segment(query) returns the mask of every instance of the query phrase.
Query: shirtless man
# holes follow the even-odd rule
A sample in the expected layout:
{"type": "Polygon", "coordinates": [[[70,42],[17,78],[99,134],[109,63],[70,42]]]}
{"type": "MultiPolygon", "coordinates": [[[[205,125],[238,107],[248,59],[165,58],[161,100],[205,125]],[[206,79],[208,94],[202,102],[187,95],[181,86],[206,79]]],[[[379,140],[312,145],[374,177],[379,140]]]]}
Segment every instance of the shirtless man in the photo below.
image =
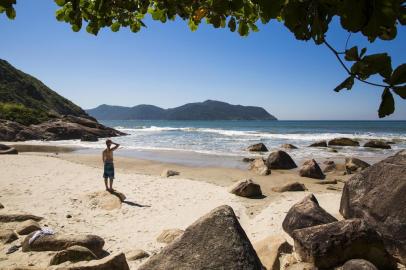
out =
{"type": "Polygon", "coordinates": [[[103,174],[105,185],[107,191],[113,191],[114,170],[113,157],[113,151],[115,151],[120,145],[111,141],[109,138],[107,141],[106,139],[106,144],[107,148],[103,151],[102,155],[102,159],[104,164],[104,174],[103,174]],[[108,178],[110,180],[110,184],[108,187],[108,178]],[[114,145],[113,147],[111,146],[114,145]]]}

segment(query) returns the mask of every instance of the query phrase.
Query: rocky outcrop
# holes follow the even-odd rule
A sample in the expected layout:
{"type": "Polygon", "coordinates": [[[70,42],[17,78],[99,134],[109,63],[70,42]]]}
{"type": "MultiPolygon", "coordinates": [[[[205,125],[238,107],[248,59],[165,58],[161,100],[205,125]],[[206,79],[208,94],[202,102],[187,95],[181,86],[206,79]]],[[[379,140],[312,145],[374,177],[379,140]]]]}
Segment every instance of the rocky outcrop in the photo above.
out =
{"type": "Polygon", "coordinates": [[[348,138],[337,138],[330,140],[328,143],[329,146],[359,146],[359,142],[355,140],[348,138]]]}
{"type": "Polygon", "coordinates": [[[2,144],[0,144],[0,155],[7,154],[18,154],[18,152],[15,148],[2,144]]]}
{"type": "Polygon", "coordinates": [[[166,177],[166,178],[179,175],[180,173],[178,171],[167,169],[166,169],[162,171],[161,176],[162,177],[166,177]]]}
{"type": "Polygon", "coordinates": [[[371,165],[357,158],[346,158],[345,161],[345,168],[348,173],[359,172],[369,167],[371,165]]]}
{"type": "Polygon", "coordinates": [[[290,150],[297,149],[299,148],[291,144],[283,144],[279,147],[281,148],[290,150]]]}
{"type": "Polygon", "coordinates": [[[327,143],[324,139],[323,141],[318,141],[313,143],[308,146],[310,147],[327,147],[327,143]]]}
{"type": "Polygon", "coordinates": [[[326,177],[325,176],[318,164],[313,158],[312,160],[308,160],[304,162],[300,169],[299,174],[300,176],[305,177],[317,179],[323,179],[326,177]]]}
{"type": "Polygon", "coordinates": [[[293,160],[290,156],[290,155],[283,151],[279,150],[279,151],[272,152],[269,156],[266,163],[268,168],[273,169],[290,169],[297,168],[297,166],[293,160]]]}
{"type": "Polygon", "coordinates": [[[94,235],[44,235],[36,239],[29,245],[29,239],[34,235],[31,233],[23,240],[22,245],[22,252],[37,251],[60,251],[68,248],[72,246],[82,246],[87,248],[93,252],[94,254],[98,255],[103,253],[102,249],[104,245],[104,241],[101,237],[94,235]]]}
{"type": "Polygon", "coordinates": [[[342,270],[378,270],[378,268],[370,262],[366,260],[362,259],[353,259],[348,261],[342,266],[342,270]]]}
{"type": "Polygon", "coordinates": [[[33,232],[41,229],[40,225],[35,221],[33,220],[27,220],[17,225],[16,232],[20,235],[25,235],[29,234],[33,232]]]}
{"type": "Polygon", "coordinates": [[[138,260],[149,257],[150,256],[146,251],[139,249],[135,250],[133,250],[126,253],[126,257],[127,257],[129,261],[133,261],[138,260]]]}
{"type": "Polygon", "coordinates": [[[263,265],[267,270],[280,270],[281,266],[279,258],[283,254],[292,253],[293,247],[287,242],[283,236],[279,235],[272,235],[262,240],[257,242],[253,245],[255,250],[263,265]]]}
{"type": "Polygon", "coordinates": [[[313,262],[318,269],[330,269],[344,264],[347,260],[355,258],[368,260],[381,269],[395,269],[395,265],[393,260],[385,249],[383,242],[379,234],[366,222],[361,219],[349,219],[322,225],[310,227],[293,231],[292,236],[294,240],[295,251],[303,262],[313,262]]]}
{"type": "Polygon", "coordinates": [[[279,187],[274,187],[271,189],[272,191],[281,193],[283,192],[302,191],[306,191],[307,189],[304,184],[297,182],[293,182],[295,183],[289,183],[283,186],[279,187]]]}
{"type": "Polygon", "coordinates": [[[99,260],[93,260],[84,262],[80,262],[68,265],[54,266],[48,268],[47,270],[114,270],[129,270],[129,267],[125,257],[124,253],[115,254],[111,255],[99,260]]]}
{"type": "Polygon", "coordinates": [[[138,270],[190,269],[200,270],[207,269],[233,269],[262,270],[263,268],[259,259],[247,236],[238,221],[231,207],[227,206],[220,206],[198,220],[186,229],[183,235],[167,246],[159,253],[153,256],[144,264],[138,270]]]}
{"type": "Polygon", "coordinates": [[[268,150],[266,146],[264,146],[266,145],[262,143],[258,143],[253,145],[252,145],[247,148],[248,151],[255,152],[268,152],[268,150]]]}
{"type": "Polygon", "coordinates": [[[391,149],[391,146],[387,143],[383,141],[377,140],[372,140],[368,141],[368,142],[364,144],[364,147],[376,148],[383,149],[391,149]]]}
{"type": "Polygon", "coordinates": [[[27,214],[0,214],[0,223],[3,222],[3,223],[10,222],[20,222],[28,220],[40,221],[44,218],[36,216],[35,215],[27,214]]]}
{"type": "Polygon", "coordinates": [[[81,246],[71,246],[64,250],[57,252],[51,259],[49,264],[52,265],[58,265],[60,264],[68,261],[73,263],[83,261],[97,260],[97,256],[91,251],[85,247],[81,246]]]}
{"type": "Polygon", "coordinates": [[[11,243],[12,242],[18,239],[18,237],[14,231],[9,229],[0,229],[0,243],[5,244],[11,243]]]}
{"type": "Polygon", "coordinates": [[[230,193],[243,197],[254,198],[262,196],[262,193],[261,188],[259,184],[257,184],[250,179],[246,180],[239,181],[230,188],[230,193]]]}
{"type": "Polygon", "coordinates": [[[259,175],[263,176],[271,174],[271,170],[267,167],[266,160],[265,162],[262,158],[258,158],[251,162],[249,168],[249,169],[259,175]]]}
{"type": "Polygon", "coordinates": [[[157,242],[162,243],[168,244],[172,242],[184,233],[184,231],[180,229],[165,229],[167,230],[163,230],[159,236],[157,238],[157,242]]]}
{"type": "Polygon", "coordinates": [[[293,231],[299,229],[310,227],[323,224],[327,224],[338,220],[321,208],[317,200],[313,194],[307,196],[301,201],[292,206],[288,212],[282,224],[283,230],[292,236],[293,231]]]}
{"type": "Polygon", "coordinates": [[[346,182],[343,189],[340,207],[340,213],[346,218],[360,218],[364,219],[382,234],[384,240],[386,245],[394,256],[398,257],[403,264],[406,264],[406,183],[406,155],[395,155],[375,164],[361,172],[355,175],[346,182]]]}

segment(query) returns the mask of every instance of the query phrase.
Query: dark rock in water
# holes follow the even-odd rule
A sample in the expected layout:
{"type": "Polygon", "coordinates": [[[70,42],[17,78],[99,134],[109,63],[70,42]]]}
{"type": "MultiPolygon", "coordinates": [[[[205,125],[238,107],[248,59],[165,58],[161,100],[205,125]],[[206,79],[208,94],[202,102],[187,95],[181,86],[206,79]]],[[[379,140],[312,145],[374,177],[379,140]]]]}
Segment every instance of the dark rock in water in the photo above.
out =
{"type": "Polygon", "coordinates": [[[73,263],[81,261],[88,261],[97,259],[97,256],[91,251],[85,247],[81,246],[72,246],[64,250],[58,252],[51,258],[50,265],[58,265],[60,264],[68,261],[73,263]]]}
{"type": "Polygon", "coordinates": [[[310,227],[323,224],[327,224],[338,220],[320,207],[317,200],[313,194],[307,196],[301,201],[292,206],[288,212],[282,224],[282,226],[285,232],[292,236],[293,230],[300,229],[310,227]]]}
{"type": "Polygon", "coordinates": [[[230,193],[234,194],[238,196],[251,198],[258,197],[262,196],[261,186],[257,184],[250,179],[248,180],[244,180],[240,181],[231,187],[230,192],[230,193]]]}
{"type": "Polygon", "coordinates": [[[40,225],[35,221],[33,220],[26,220],[17,226],[16,230],[19,235],[25,235],[29,234],[33,232],[41,229],[40,225]]]}
{"type": "Polygon", "coordinates": [[[369,261],[376,265],[379,269],[395,269],[395,265],[394,261],[385,249],[383,241],[378,233],[365,221],[361,219],[349,219],[322,225],[295,230],[292,235],[296,252],[302,261],[314,263],[319,269],[330,269],[341,265],[348,260],[355,258],[364,259],[369,261]]]}
{"type": "Polygon", "coordinates": [[[271,170],[268,167],[266,163],[262,158],[257,158],[259,159],[256,159],[250,164],[249,169],[250,170],[254,171],[256,174],[264,176],[267,175],[271,174],[271,170]]]}
{"type": "Polygon", "coordinates": [[[389,144],[382,141],[376,140],[372,140],[368,141],[368,142],[364,144],[364,147],[376,148],[385,149],[391,149],[391,146],[389,144]]]}
{"type": "Polygon", "coordinates": [[[323,179],[326,177],[325,176],[318,164],[314,159],[310,160],[305,161],[300,169],[299,174],[300,176],[305,177],[319,179],[323,179]]]}
{"type": "Polygon", "coordinates": [[[44,218],[36,216],[35,215],[25,214],[0,214],[0,223],[3,222],[20,222],[28,220],[40,221],[44,218]]]}
{"type": "Polygon", "coordinates": [[[369,167],[371,165],[357,158],[346,158],[345,161],[345,167],[347,172],[351,173],[355,172],[359,172],[369,167]]]}
{"type": "Polygon", "coordinates": [[[297,149],[299,148],[291,144],[283,144],[282,143],[281,148],[288,149],[297,149]]]}
{"type": "Polygon", "coordinates": [[[297,168],[297,166],[293,160],[290,156],[290,155],[283,151],[279,150],[279,151],[272,152],[269,156],[267,160],[267,164],[268,168],[273,169],[290,169],[297,168]]]}
{"type": "Polygon", "coordinates": [[[243,162],[248,163],[252,162],[256,159],[254,158],[248,158],[246,157],[242,159],[243,162]]]}
{"type": "Polygon", "coordinates": [[[363,218],[381,233],[386,245],[394,256],[398,257],[403,264],[406,264],[406,170],[406,155],[398,154],[375,164],[361,172],[355,175],[345,183],[342,195],[340,207],[340,213],[346,218],[363,218]]]}
{"type": "Polygon", "coordinates": [[[309,147],[327,147],[327,143],[324,139],[323,141],[320,141],[310,144],[309,147]]]}
{"type": "Polygon", "coordinates": [[[373,264],[366,260],[362,259],[353,259],[348,261],[342,266],[342,270],[379,270],[373,264]]]}
{"type": "Polygon", "coordinates": [[[99,260],[95,260],[79,262],[69,265],[53,266],[46,269],[53,270],[130,270],[124,253],[116,254],[110,255],[104,258],[99,260]]]}
{"type": "Polygon", "coordinates": [[[18,237],[14,231],[9,229],[0,229],[0,243],[5,244],[11,243],[12,242],[18,239],[18,237]]]}
{"type": "Polygon", "coordinates": [[[244,231],[240,225],[231,207],[227,206],[220,206],[198,220],[186,229],[182,236],[164,248],[158,254],[153,256],[144,264],[140,266],[139,270],[160,270],[175,269],[180,270],[193,269],[197,270],[210,269],[230,269],[263,270],[262,265],[254,249],[244,231]]]}
{"type": "Polygon", "coordinates": [[[81,137],[81,141],[93,142],[97,142],[98,141],[98,137],[90,134],[86,134],[81,137]]]}
{"type": "Polygon", "coordinates": [[[273,186],[272,191],[277,192],[300,191],[306,191],[307,189],[304,184],[297,182],[293,182],[295,183],[290,183],[285,185],[281,187],[274,187],[273,186]]]}
{"type": "Polygon", "coordinates": [[[359,146],[359,142],[355,140],[348,138],[337,138],[330,140],[328,143],[329,146],[359,146]]]}
{"type": "Polygon", "coordinates": [[[253,145],[252,145],[247,148],[248,151],[255,152],[268,152],[268,150],[266,146],[262,143],[258,143],[253,145]]]}
{"type": "Polygon", "coordinates": [[[68,248],[72,246],[82,246],[87,248],[91,250],[94,254],[98,255],[103,253],[102,249],[104,245],[104,241],[101,237],[94,235],[44,235],[38,238],[29,245],[29,240],[33,235],[35,233],[30,233],[24,240],[22,244],[22,252],[37,251],[60,251],[68,248]]]}
{"type": "Polygon", "coordinates": [[[18,154],[18,152],[15,148],[2,144],[0,144],[0,155],[3,154],[18,154]]]}

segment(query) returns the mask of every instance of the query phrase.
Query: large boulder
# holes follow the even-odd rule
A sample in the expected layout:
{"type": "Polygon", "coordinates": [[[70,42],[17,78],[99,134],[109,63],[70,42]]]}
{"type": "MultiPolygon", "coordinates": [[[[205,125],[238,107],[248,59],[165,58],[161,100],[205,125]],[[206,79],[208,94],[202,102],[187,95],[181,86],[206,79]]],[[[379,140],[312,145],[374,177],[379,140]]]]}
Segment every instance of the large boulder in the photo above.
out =
{"type": "Polygon", "coordinates": [[[291,236],[294,230],[299,229],[310,227],[323,224],[326,224],[337,221],[337,219],[324,210],[319,204],[317,200],[313,194],[310,194],[298,203],[294,204],[288,212],[282,224],[283,230],[291,236]]]}
{"type": "Polygon", "coordinates": [[[22,245],[22,252],[37,251],[60,251],[68,248],[72,246],[82,246],[87,248],[97,255],[103,254],[103,247],[105,242],[101,237],[94,235],[44,235],[36,239],[30,244],[29,241],[34,233],[31,233],[23,240],[22,245]]]}
{"type": "Polygon", "coordinates": [[[328,143],[329,146],[359,146],[359,142],[355,140],[348,138],[337,138],[330,140],[328,143]]]}
{"type": "Polygon", "coordinates": [[[323,141],[318,141],[313,143],[308,146],[310,147],[327,147],[327,143],[324,139],[323,141]]]}
{"type": "Polygon", "coordinates": [[[280,270],[281,266],[280,262],[280,258],[282,254],[292,253],[293,248],[286,240],[283,236],[277,235],[272,235],[253,244],[254,248],[260,259],[264,267],[268,270],[280,270]]]}
{"type": "Polygon", "coordinates": [[[370,262],[366,260],[362,259],[352,259],[348,261],[342,266],[342,270],[378,270],[378,268],[370,262]]]}
{"type": "Polygon", "coordinates": [[[0,243],[5,244],[11,243],[12,242],[18,239],[18,237],[14,231],[9,229],[0,229],[0,243]]]}
{"type": "Polygon", "coordinates": [[[293,160],[290,156],[290,155],[283,151],[279,150],[279,151],[272,152],[269,156],[267,160],[267,167],[271,169],[290,169],[297,168],[297,166],[293,160]]]}
{"type": "Polygon", "coordinates": [[[365,221],[361,219],[348,219],[327,224],[300,229],[293,231],[292,237],[294,240],[295,251],[303,262],[313,262],[317,268],[324,269],[330,269],[344,264],[347,260],[355,258],[364,259],[369,261],[376,265],[379,269],[395,269],[395,265],[394,261],[385,249],[383,241],[379,234],[365,221]]]}
{"type": "Polygon", "coordinates": [[[383,149],[391,149],[391,146],[387,143],[383,141],[377,140],[371,140],[367,142],[364,145],[364,147],[376,148],[383,149]]]}
{"type": "Polygon", "coordinates": [[[266,145],[262,143],[258,143],[253,145],[252,145],[247,148],[248,151],[255,152],[268,152],[268,150],[266,146],[264,146],[266,145]]]}
{"type": "Polygon", "coordinates": [[[15,148],[2,144],[0,144],[0,155],[5,154],[18,154],[18,152],[15,148]]]}
{"type": "Polygon", "coordinates": [[[250,163],[249,170],[253,171],[257,174],[263,176],[271,174],[271,170],[267,167],[266,160],[265,162],[262,158],[258,158],[256,159],[250,163]]]}
{"type": "Polygon", "coordinates": [[[44,218],[36,216],[35,215],[27,214],[0,214],[0,223],[13,222],[20,222],[28,220],[40,221],[44,218]]]}
{"type": "Polygon", "coordinates": [[[355,172],[359,172],[369,167],[371,165],[366,162],[363,161],[357,158],[353,158],[353,157],[351,158],[345,158],[345,168],[347,172],[351,173],[355,172]]]}
{"type": "Polygon", "coordinates": [[[303,183],[295,182],[291,183],[289,183],[283,186],[279,187],[274,187],[271,189],[272,191],[281,193],[284,192],[291,192],[302,191],[306,191],[307,189],[303,183]]]}
{"type": "Polygon", "coordinates": [[[16,232],[20,235],[25,235],[29,234],[33,232],[41,229],[40,225],[35,221],[33,220],[27,220],[17,225],[16,232]]]}
{"type": "Polygon", "coordinates": [[[138,270],[162,270],[175,269],[180,270],[193,269],[197,270],[210,269],[229,269],[262,270],[263,268],[259,259],[254,249],[230,206],[220,206],[198,220],[186,229],[183,235],[167,246],[159,253],[153,256],[144,264],[138,270]]]}
{"type": "Polygon", "coordinates": [[[184,231],[180,229],[165,229],[167,230],[163,230],[159,236],[156,238],[157,242],[162,243],[168,244],[172,242],[184,233],[184,231]]]}
{"type": "Polygon", "coordinates": [[[325,176],[318,164],[313,158],[312,160],[308,160],[304,162],[300,169],[299,174],[300,176],[305,177],[319,179],[323,179],[326,177],[325,176]]]}
{"type": "Polygon", "coordinates": [[[262,193],[261,188],[259,184],[257,184],[250,179],[246,180],[239,181],[230,188],[230,193],[243,197],[253,198],[262,196],[262,193]]]}
{"type": "Polygon", "coordinates": [[[385,243],[393,255],[399,258],[402,263],[406,265],[406,171],[406,155],[395,155],[373,165],[361,172],[355,175],[346,182],[343,189],[340,207],[340,213],[346,218],[363,218],[382,234],[385,243]]]}
{"type": "Polygon", "coordinates": [[[47,268],[47,270],[130,270],[124,253],[110,255],[102,259],[98,260],[93,260],[84,262],[80,262],[68,265],[54,266],[47,268]]]}
{"type": "Polygon", "coordinates": [[[73,263],[81,261],[88,261],[97,259],[97,256],[91,251],[87,248],[82,246],[72,246],[64,250],[60,251],[53,255],[51,259],[49,264],[52,265],[58,265],[60,264],[68,261],[73,263]]]}

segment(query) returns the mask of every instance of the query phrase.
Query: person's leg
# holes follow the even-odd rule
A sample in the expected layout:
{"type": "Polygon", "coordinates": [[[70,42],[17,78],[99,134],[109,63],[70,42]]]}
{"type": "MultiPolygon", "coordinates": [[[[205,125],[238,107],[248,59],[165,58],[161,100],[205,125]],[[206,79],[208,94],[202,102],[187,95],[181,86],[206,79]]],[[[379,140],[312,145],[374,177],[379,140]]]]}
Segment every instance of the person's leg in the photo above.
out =
{"type": "Polygon", "coordinates": [[[110,178],[110,190],[113,191],[113,182],[114,178],[110,178]]]}
{"type": "Polygon", "coordinates": [[[108,183],[107,182],[108,180],[105,176],[104,181],[106,190],[108,190],[108,183]]]}

